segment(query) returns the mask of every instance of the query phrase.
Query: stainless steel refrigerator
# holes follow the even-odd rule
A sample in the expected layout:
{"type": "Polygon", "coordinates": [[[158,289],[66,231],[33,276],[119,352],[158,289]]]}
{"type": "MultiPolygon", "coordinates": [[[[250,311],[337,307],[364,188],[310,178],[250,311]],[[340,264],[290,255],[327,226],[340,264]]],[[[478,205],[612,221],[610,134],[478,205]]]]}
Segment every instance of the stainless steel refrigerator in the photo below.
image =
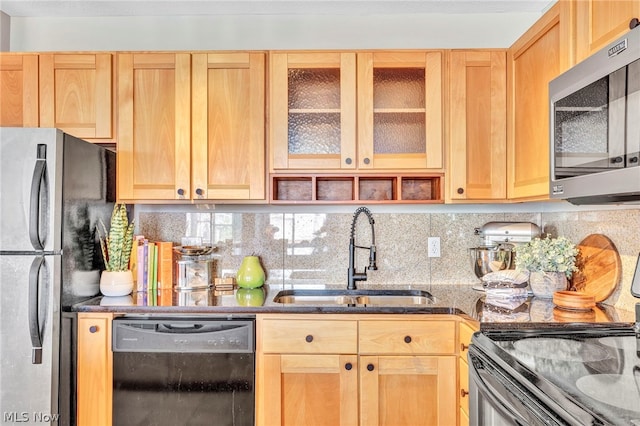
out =
{"type": "Polygon", "coordinates": [[[97,145],[75,138],[57,129],[41,128],[0,128],[0,424],[75,424],[75,345],[74,314],[68,311],[73,304],[99,294],[99,278],[102,262],[95,228],[99,218],[108,224],[115,199],[115,153],[97,145]]]}

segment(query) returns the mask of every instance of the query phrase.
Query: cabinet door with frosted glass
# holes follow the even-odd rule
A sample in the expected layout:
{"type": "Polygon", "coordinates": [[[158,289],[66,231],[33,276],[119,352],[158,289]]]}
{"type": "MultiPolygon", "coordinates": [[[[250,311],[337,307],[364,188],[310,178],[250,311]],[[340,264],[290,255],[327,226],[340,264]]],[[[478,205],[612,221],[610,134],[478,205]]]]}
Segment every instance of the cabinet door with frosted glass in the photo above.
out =
{"type": "Polygon", "coordinates": [[[394,52],[358,52],[357,64],[358,98],[358,169],[441,169],[443,165],[443,119],[442,115],[443,91],[443,51],[394,52]]]}
{"type": "Polygon", "coordinates": [[[354,169],[356,165],[356,100],[356,54],[351,52],[310,52],[288,53],[281,52],[270,55],[270,84],[271,96],[270,120],[271,170],[276,171],[291,169],[354,169]]]}

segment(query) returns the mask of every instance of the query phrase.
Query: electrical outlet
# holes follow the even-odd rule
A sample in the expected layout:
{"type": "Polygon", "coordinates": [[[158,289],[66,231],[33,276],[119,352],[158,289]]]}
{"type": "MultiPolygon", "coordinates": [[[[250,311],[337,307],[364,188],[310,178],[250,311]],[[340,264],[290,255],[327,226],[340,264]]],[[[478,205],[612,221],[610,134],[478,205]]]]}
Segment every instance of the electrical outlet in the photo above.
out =
{"type": "Polygon", "coordinates": [[[428,237],[428,257],[434,257],[438,258],[441,256],[440,241],[440,237],[428,237]]]}

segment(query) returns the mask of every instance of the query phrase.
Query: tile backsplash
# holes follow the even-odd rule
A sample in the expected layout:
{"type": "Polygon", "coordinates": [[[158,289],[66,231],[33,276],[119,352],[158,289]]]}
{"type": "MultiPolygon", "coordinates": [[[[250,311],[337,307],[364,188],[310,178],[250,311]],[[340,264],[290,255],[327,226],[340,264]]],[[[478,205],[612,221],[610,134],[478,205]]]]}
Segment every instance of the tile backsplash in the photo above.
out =
{"type": "MultiPolygon", "coordinates": [[[[378,271],[368,271],[367,283],[388,285],[411,284],[450,284],[455,292],[455,285],[479,282],[472,271],[469,248],[480,244],[479,236],[474,235],[474,229],[490,221],[531,221],[553,236],[565,236],[576,244],[589,234],[602,233],[614,242],[621,256],[623,275],[619,286],[606,302],[622,309],[633,310],[638,300],[630,295],[630,287],[640,246],[640,209],[591,210],[549,203],[533,203],[512,207],[497,205],[492,208],[481,206],[460,208],[443,206],[436,208],[409,208],[392,210],[370,206],[375,222],[375,234],[378,271]],[[440,237],[441,257],[432,259],[427,256],[427,237],[440,237]]],[[[350,230],[355,208],[328,209],[324,208],[277,209],[272,206],[258,206],[251,209],[231,207],[208,209],[190,207],[145,206],[136,206],[135,212],[138,232],[153,240],[165,240],[180,244],[183,236],[201,237],[203,242],[217,246],[218,275],[234,275],[244,255],[259,255],[267,274],[267,283],[276,284],[346,284],[350,230]]],[[[356,245],[369,246],[371,237],[370,227],[365,215],[360,215],[356,228],[356,245]]],[[[356,265],[359,272],[368,264],[368,250],[357,250],[356,265]]]]}

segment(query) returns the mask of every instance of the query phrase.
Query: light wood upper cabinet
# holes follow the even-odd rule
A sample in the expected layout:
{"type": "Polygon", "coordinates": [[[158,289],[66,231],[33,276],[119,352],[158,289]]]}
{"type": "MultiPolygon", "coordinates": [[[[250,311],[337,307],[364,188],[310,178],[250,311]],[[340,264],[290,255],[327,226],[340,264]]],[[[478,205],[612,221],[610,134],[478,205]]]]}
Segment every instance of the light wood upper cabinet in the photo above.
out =
{"type": "Polygon", "coordinates": [[[629,31],[629,23],[632,18],[640,18],[640,1],[636,0],[580,0],[575,2],[576,24],[576,61],[579,62],[604,47],[609,43],[629,31]]]}
{"type": "Polygon", "coordinates": [[[507,117],[506,110],[507,95],[506,90],[506,51],[452,51],[450,57],[450,94],[449,98],[450,116],[449,166],[447,175],[449,200],[506,200],[506,121],[507,117]]]}
{"type": "Polygon", "coordinates": [[[192,55],[192,152],[191,161],[193,198],[261,200],[265,198],[265,54],[243,52],[239,53],[201,53],[192,55]]]}
{"type": "Polygon", "coordinates": [[[112,426],[112,398],[113,378],[112,369],[113,362],[111,348],[111,326],[113,314],[90,314],[78,313],[77,352],[77,426],[112,426]]]}
{"type": "Polygon", "coordinates": [[[415,170],[442,169],[443,51],[393,52],[374,52],[272,52],[270,56],[271,107],[270,112],[271,172],[284,172],[292,170],[336,171],[415,170]]]}
{"type": "Polygon", "coordinates": [[[230,53],[123,53],[118,55],[118,111],[119,115],[118,166],[118,198],[122,200],[265,200],[264,76],[265,58],[263,53],[230,53]]]}
{"type": "Polygon", "coordinates": [[[354,169],[356,165],[356,55],[352,52],[302,52],[296,53],[274,52],[270,54],[270,129],[271,169],[279,171],[290,169],[354,169]]]}
{"type": "Polygon", "coordinates": [[[357,60],[358,106],[358,169],[439,169],[443,167],[442,143],[443,137],[443,52],[439,51],[421,52],[368,52],[358,53],[357,60]]]}
{"type": "Polygon", "coordinates": [[[570,21],[567,17],[568,2],[558,2],[520,38],[509,48],[507,58],[508,84],[507,181],[507,197],[513,201],[549,199],[549,151],[550,147],[548,82],[568,68],[570,63],[569,44],[570,40],[568,27],[570,21]]]}
{"type": "Polygon", "coordinates": [[[38,64],[38,54],[24,54],[2,53],[0,57],[0,127],[39,127],[38,64]]]}
{"type": "Polygon", "coordinates": [[[91,140],[113,139],[113,112],[114,104],[112,75],[113,71],[113,55],[109,53],[92,54],[84,53],[81,54],[39,54],[40,126],[41,127],[55,127],[80,138],[91,140]]]}
{"type": "Polygon", "coordinates": [[[190,176],[191,138],[191,55],[187,53],[123,53],[118,55],[118,198],[122,200],[189,199],[191,192],[190,176]]]}

